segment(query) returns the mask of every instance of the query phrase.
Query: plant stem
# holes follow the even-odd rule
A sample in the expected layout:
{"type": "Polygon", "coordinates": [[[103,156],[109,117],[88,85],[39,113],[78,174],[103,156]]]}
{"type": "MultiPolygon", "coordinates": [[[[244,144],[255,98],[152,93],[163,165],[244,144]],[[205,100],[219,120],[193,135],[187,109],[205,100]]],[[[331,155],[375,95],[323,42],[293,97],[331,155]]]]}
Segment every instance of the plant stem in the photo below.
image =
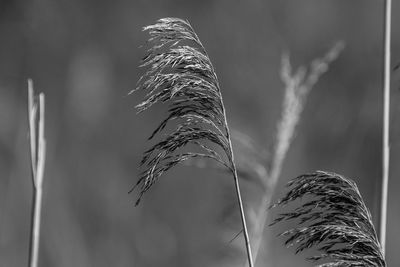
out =
{"type": "MultiPolygon", "coordinates": [[[[246,248],[249,267],[253,267],[254,266],[253,261],[251,248],[249,236],[244,211],[243,204],[240,191],[239,181],[236,167],[234,163],[234,156],[233,152],[231,139],[229,135],[229,130],[227,130],[229,145],[230,150],[231,154],[232,164],[233,174],[235,185],[237,199],[240,210],[241,220],[242,224],[245,243],[246,248]]],[[[226,117],[225,115],[225,119],[226,121],[226,117]]]]}
{"type": "Polygon", "coordinates": [[[33,199],[31,231],[29,257],[29,267],[38,267],[38,258],[40,234],[42,199],[42,189],[45,160],[46,143],[45,141],[44,134],[45,120],[44,122],[45,103],[44,94],[40,92],[38,104],[36,101],[35,103],[33,85],[32,80],[28,80],[28,113],[30,146],[31,166],[32,177],[34,193],[33,194],[33,199]],[[37,118],[37,110],[39,105],[39,118],[37,118]],[[37,131],[37,137],[35,136],[37,131]]]}
{"type": "Polygon", "coordinates": [[[37,267],[38,265],[39,239],[40,241],[40,224],[41,218],[40,213],[41,215],[42,193],[42,189],[35,189],[34,192],[34,198],[32,214],[31,238],[31,239],[29,259],[29,267],[37,267]]]}
{"type": "MultiPolygon", "coordinates": [[[[226,132],[226,136],[229,144],[229,148],[232,170],[234,180],[237,199],[240,211],[241,219],[243,230],[245,242],[245,246],[246,248],[249,267],[254,267],[250,241],[247,226],[240,190],[239,181],[237,173],[237,168],[236,168],[234,156],[232,144],[230,132],[228,125],[226,113],[224,105],[222,104],[222,110],[224,119],[224,123],[226,132]]],[[[191,28],[204,52],[209,59],[209,55],[192,27],[191,28]]],[[[220,88],[217,76],[214,68],[211,64],[211,67],[215,76],[215,80],[217,81],[217,87],[220,88]]],[[[221,91],[219,89],[219,96],[223,104],[223,99],[221,91]]]]}
{"type": "Polygon", "coordinates": [[[241,218],[244,236],[247,253],[248,259],[249,267],[253,267],[254,266],[252,256],[250,241],[247,227],[246,222],[243,206],[240,190],[239,184],[236,167],[234,167],[234,178],[236,191],[237,195],[237,198],[240,209],[241,218]]]}
{"type": "MultiPolygon", "coordinates": [[[[247,226],[246,220],[244,212],[243,204],[240,191],[239,181],[237,173],[237,168],[236,168],[234,156],[232,144],[230,133],[228,125],[226,113],[224,105],[222,105],[222,108],[224,120],[224,124],[226,127],[226,135],[229,145],[229,149],[232,168],[232,171],[234,180],[237,199],[240,211],[241,219],[243,230],[244,237],[249,267],[254,267],[250,241],[247,226]]],[[[219,92],[221,100],[222,104],[223,103],[222,96],[221,92],[219,92]]],[[[214,73],[216,73],[215,70],[214,73]]],[[[218,86],[219,88],[219,83],[218,86]]]]}
{"type": "Polygon", "coordinates": [[[391,10],[392,0],[385,0],[384,15],[384,57],[383,80],[383,124],[383,154],[382,159],[383,163],[382,170],[382,180],[381,203],[380,226],[380,240],[382,248],[383,254],[385,254],[386,235],[387,215],[388,187],[389,171],[389,158],[390,154],[389,139],[389,128],[390,106],[390,63],[391,52],[390,48],[391,42],[391,10]]]}
{"type": "MultiPolygon", "coordinates": [[[[234,180],[237,199],[240,211],[241,219],[243,230],[244,237],[249,267],[254,267],[250,241],[247,226],[243,205],[242,199],[240,191],[239,181],[237,173],[237,168],[236,168],[234,156],[232,144],[229,128],[228,126],[226,112],[224,106],[222,105],[223,116],[224,118],[224,123],[226,126],[226,132],[227,138],[229,145],[229,149],[232,168],[232,171],[234,180]]],[[[221,103],[222,101],[222,94],[220,93],[221,103]]]]}

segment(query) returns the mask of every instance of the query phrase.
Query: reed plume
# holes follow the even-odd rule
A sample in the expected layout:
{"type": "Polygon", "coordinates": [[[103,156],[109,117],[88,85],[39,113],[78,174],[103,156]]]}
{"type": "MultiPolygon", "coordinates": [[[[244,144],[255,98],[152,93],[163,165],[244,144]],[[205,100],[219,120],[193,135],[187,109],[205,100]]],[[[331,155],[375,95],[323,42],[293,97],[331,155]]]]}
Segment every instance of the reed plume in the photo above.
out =
{"type": "Polygon", "coordinates": [[[283,101],[281,118],[279,122],[278,122],[274,152],[270,174],[269,175],[270,183],[275,184],[279,177],[282,169],[282,165],[286,156],[287,152],[294,137],[294,133],[302,112],[308,95],[321,76],[323,74],[328,71],[329,66],[340,54],[344,47],[344,43],[339,41],[321,58],[314,59],[310,65],[309,71],[304,67],[300,67],[294,72],[292,71],[292,67],[287,53],[282,56],[281,70],[280,75],[285,87],[285,92],[283,101]]]}
{"type": "Polygon", "coordinates": [[[319,264],[318,267],[343,266],[353,267],[360,266],[366,266],[383,267],[387,265],[373,224],[371,215],[363,200],[355,182],[335,173],[316,171],[316,172],[299,176],[287,184],[291,189],[271,207],[283,206],[300,199],[305,199],[301,205],[289,212],[279,214],[271,225],[284,221],[298,220],[300,225],[306,225],[285,231],[280,235],[286,237],[285,246],[294,246],[296,254],[308,248],[316,248],[321,254],[306,259],[313,261],[323,260],[328,262],[319,264]]]}
{"type": "Polygon", "coordinates": [[[157,103],[165,103],[169,106],[168,115],[153,132],[149,139],[153,139],[156,135],[165,130],[167,125],[174,120],[177,125],[175,130],[169,131],[166,136],[144,153],[141,163],[143,171],[136,185],[140,188],[139,196],[136,205],[139,203],[144,193],[152,187],[158,178],[173,167],[191,158],[205,158],[214,160],[228,169],[233,174],[241,216],[247,251],[249,266],[253,266],[250,245],[240,192],[230,135],[219,83],[215,70],[205,49],[189,22],[178,18],[162,18],[156,24],[144,27],[144,31],[148,31],[150,37],[148,41],[150,47],[147,54],[142,61],[141,67],[147,67],[146,71],[139,81],[136,90],[142,90],[146,92],[144,101],[136,106],[139,113],[144,111],[157,103]],[[189,145],[194,145],[199,151],[180,152],[189,145]]]}

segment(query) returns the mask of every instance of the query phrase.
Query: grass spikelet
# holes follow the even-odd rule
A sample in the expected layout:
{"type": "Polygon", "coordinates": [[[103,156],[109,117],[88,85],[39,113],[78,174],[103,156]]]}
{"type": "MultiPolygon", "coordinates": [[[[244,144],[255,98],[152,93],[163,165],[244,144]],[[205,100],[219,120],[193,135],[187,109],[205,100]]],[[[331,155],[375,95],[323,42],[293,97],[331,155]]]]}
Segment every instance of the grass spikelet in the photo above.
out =
{"type": "Polygon", "coordinates": [[[249,241],[240,192],[231,141],[220,88],[216,74],[205,48],[191,26],[187,21],[177,18],[162,18],[155,24],[143,28],[150,36],[148,43],[150,47],[140,66],[148,69],[139,81],[136,90],[142,90],[146,92],[144,100],[136,106],[139,113],[144,111],[157,103],[166,103],[169,107],[168,115],[153,132],[149,139],[152,139],[161,132],[165,132],[165,128],[171,121],[175,121],[177,125],[175,129],[167,133],[165,137],[144,153],[141,163],[143,171],[136,185],[140,188],[139,197],[135,205],[139,203],[144,193],[152,187],[158,178],[173,167],[191,158],[205,158],[214,160],[227,168],[233,175],[239,204],[249,263],[249,266],[253,266],[249,241]],[[200,152],[180,152],[188,145],[195,146],[200,152]]]}
{"type": "Polygon", "coordinates": [[[283,206],[299,199],[306,199],[302,205],[289,212],[282,213],[275,219],[271,225],[284,221],[299,220],[299,227],[285,231],[281,235],[286,237],[285,246],[295,246],[297,253],[309,248],[315,247],[321,254],[306,259],[313,261],[325,260],[329,262],[318,265],[319,267],[338,266],[369,266],[382,267],[386,265],[380,244],[372,222],[371,215],[363,200],[355,182],[335,173],[318,171],[313,173],[302,175],[289,182],[287,186],[291,189],[271,207],[283,206]]]}

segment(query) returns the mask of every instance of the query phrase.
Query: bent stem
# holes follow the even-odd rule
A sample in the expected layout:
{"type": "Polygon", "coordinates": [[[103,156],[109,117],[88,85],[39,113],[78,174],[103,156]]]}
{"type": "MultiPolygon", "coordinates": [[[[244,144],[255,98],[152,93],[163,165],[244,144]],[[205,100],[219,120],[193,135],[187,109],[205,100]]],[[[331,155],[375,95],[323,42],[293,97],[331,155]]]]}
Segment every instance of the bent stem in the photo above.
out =
{"type": "Polygon", "coordinates": [[[30,239],[29,262],[29,267],[38,267],[38,258],[40,234],[41,217],[42,195],[43,173],[44,175],[45,158],[46,144],[44,136],[44,131],[45,123],[44,119],[45,109],[45,100],[43,92],[39,94],[39,99],[35,101],[33,86],[33,82],[29,78],[28,83],[28,110],[29,132],[31,167],[33,186],[34,191],[33,196],[33,204],[31,218],[31,234],[30,239]]]}
{"type": "Polygon", "coordinates": [[[389,127],[390,105],[390,63],[391,52],[390,48],[391,42],[391,10],[392,0],[385,0],[384,17],[384,37],[383,41],[384,49],[384,57],[383,80],[383,132],[382,167],[382,180],[381,203],[380,226],[380,242],[382,247],[383,255],[385,252],[386,237],[387,215],[388,186],[389,174],[389,158],[390,154],[389,139],[389,127]]]}

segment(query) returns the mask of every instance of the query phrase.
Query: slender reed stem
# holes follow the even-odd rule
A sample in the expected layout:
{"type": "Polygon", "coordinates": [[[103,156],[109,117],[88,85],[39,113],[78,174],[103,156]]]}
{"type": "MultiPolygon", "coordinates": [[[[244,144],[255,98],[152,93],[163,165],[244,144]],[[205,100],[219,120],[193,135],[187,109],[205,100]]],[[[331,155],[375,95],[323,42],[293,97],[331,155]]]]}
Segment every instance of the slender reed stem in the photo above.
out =
{"type": "MultiPolygon", "coordinates": [[[[251,248],[249,236],[244,211],[243,204],[240,191],[239,181],[236,167],[234,163],[234,155],[232,147],[232,144],[230,136],[229,130],[227,127],[227,133],[229,142],[229,146],[232,160],[233,164],[232,163],[233,174],[235,185],[236,192],[238,203],[240,210],[241,219],[246,248],[249,267],[253,267],[254,266],[251,248]]],[[[226,118],[226,114],[225,117],[225,123],[227,126],[226,118]]],[[[224,112],[225,114],[225,109],[224,112]]]]}
{"type": "MultiPolygon", "coordinates": [[[[232,145],[231,137],[230,132],[228,125],[225,107],[222,105],[222,108],[224,120],[224,125],[226,125],[226,131],[229,148],[230,155],[232,166],[232,170],[234,179],[236,194],[240,211],[242,225],[245,243],[246,248],[249,267],[253,267],[254,266],[252,253],[249,235],[243,206],[243,203],[240,191],[239,181],[237,173],[232,145]]],[[[207,57],[209,58],[208,53],[195,32],[192,27],[193,32],[207,57]]],[[[217,83],[219,88],[218,79],[214,68],[211,64],[211,67],[216,78],[217,83]]],[[[219,92],[219,97],[221,98],[221,102],[223,103],[223,98],[221,92],[219,92]]]]}
{"type": "Polygon", "coordinates": [[[46,143],[45,141],[44,134],[45,120],[44,122],[45,104],[44,94],[40,92],[38,103],[35,99],[32,80],[28,80],[28,113],[30,145],[31,166],[33,186],[34,191],[33,196],[32,218],[29,257],[29,267],[38,267],[38,258],[40,234],[42,199],[42,189],[45,160],[46,143]],[[38,107],[39,109],[39,115],[38,112],[38,107]]]}
{"type": "Polygon", "coordinates": [[[30,246],[29,263],[29,267],[37,267],[38,265],[39,239],[40,241],[40,224],[41,218],[40,213],[41,215],[42,193],[42,189],[35,189],[33,198],[34,198],[33,202],[32,215],[31,236],[30,241],[31,242],[30,246]]]}
{"type": "Polygon", "coordinates": [[[385,0],[384,17],[384,58],[383,81],[383,85],[384,89],[383,94],[383,104],[384,108],[383,113],[383,153],[382,180],[381,203],[380,226],[380,241],[382,248],[384,254],[385,252],[386,236],[387,214],[388,187],[389,173],[389,158],[390,154],[389,139],[389,126],[390,104],[390,63],[391,52],[390,48],[391,44],[391,10],[392,0],[385,0]]]}
{"type": "MultiPolygon", "coordinates": [[[[235,189],[238,203],[239,206],[242,225],[247,255],[249,267],[253,267],[254,266],[252,253],[249,235],[243,206],[243,203],[240,191],[239,181],[237,173],[237,168],[236,168],[234,155],[230,132],[228,125],[225,107],[222,106],[223,115],[224,119],[224,123],[226,126],[226,130],[227,138],[229,146],[230,157],[231,159],[233,176],[235,185],[235,189]]],[[[209,57],[207,52],[202,44],[200,43],[206,53],[207,57],[209,57]]],[[[223,98],[221,93],[219,93],[220,98],[223,103],[223,98]]],[[[216,73],[213,66],[212,67],[213,71],[216,77],[216,73]]],[[[218,86],[219,88],[219,83],[218,86]]]]}

